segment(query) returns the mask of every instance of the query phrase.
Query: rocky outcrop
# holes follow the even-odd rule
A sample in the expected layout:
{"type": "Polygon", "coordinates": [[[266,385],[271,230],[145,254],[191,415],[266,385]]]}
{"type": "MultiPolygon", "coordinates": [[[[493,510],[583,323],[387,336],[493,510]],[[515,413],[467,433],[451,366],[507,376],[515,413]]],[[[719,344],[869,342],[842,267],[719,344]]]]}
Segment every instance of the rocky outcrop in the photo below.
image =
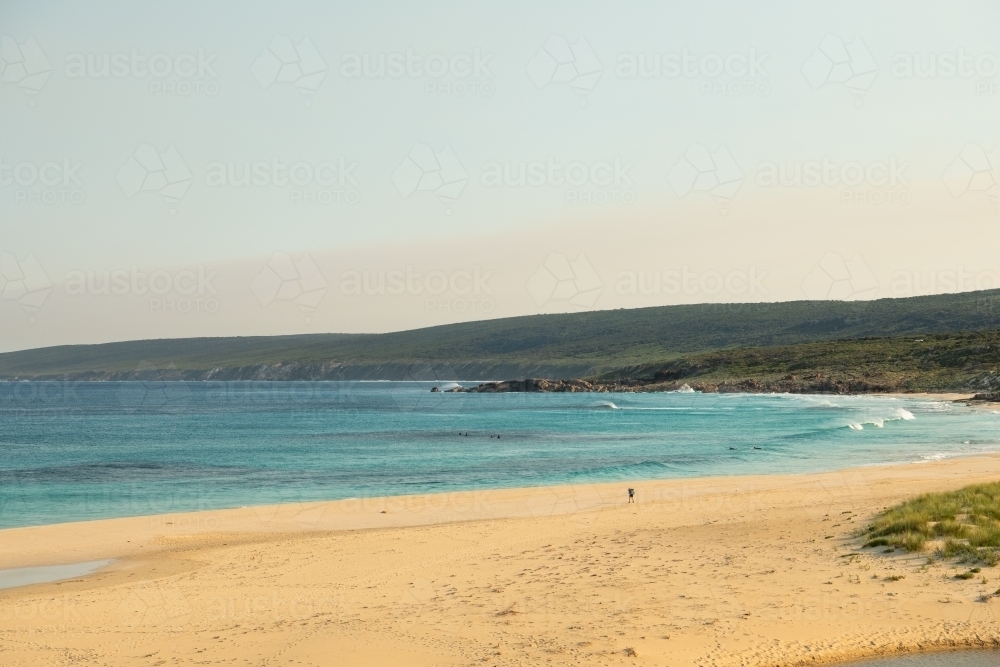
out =
{"type": "Polygon", "coordinates": [[[816,376],[801,379],[795,376],[786,376],[778,380],[767,380],[751,378],[697,382],[664,381],[655,375],[652,379],[626,378],[606,381],[581,379],[564,380],[530,379],[487,383],[459,390],[470,393],[537,392],[582,392],[605,393],[654,392],[693,390],[708,393],[811,393],[852,394],[906,392],[907,388],[861,378],[837,379],[827,376],[816,376]]]}

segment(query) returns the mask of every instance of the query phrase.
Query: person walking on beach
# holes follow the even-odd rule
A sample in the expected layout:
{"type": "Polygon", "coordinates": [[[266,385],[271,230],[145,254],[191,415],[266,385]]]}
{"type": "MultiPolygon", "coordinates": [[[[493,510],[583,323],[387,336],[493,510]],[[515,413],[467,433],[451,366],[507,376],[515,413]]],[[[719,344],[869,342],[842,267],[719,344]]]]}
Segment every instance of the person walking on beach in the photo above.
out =
{"type": "Polygon", "coordinates": [[[628,503],[634,503],[634,488],[628,488],[628,503]]]}

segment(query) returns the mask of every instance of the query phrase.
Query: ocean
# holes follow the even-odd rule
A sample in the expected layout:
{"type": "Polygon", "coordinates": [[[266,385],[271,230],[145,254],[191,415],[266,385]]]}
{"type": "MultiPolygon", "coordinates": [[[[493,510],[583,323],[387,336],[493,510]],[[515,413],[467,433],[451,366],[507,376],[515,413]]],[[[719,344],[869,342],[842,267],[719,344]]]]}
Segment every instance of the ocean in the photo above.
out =
{"type": "Polygon", "coordinates": [[[432,393],[428,382],[130,382],[2,382],[0,388],[0,528],[82,520],[301,501],[511,487],[705,476],[810,472],[886,463],[911,463],[1000,450],[1000,414],[941,400],[895,397],[670,393],[640,394],[498,394],[432,393]]]}

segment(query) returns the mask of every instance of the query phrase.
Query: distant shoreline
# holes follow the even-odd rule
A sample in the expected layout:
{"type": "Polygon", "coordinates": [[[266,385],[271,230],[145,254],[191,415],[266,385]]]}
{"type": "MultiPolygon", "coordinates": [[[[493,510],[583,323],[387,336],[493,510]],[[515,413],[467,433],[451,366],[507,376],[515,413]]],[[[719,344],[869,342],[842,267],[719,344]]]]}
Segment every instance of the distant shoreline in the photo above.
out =
{"type": "MultiPolygon", "coordinates": [[[[161,378],[155,381],[166,383],[218,383],[222,384],[231,383],[260,384],[280,383],[295,384],[324,383],[380,384],[399,383],[421,384],[430,387],[451,383],[476,386],[520,382],[525,381],[452,379],[446,380],[355,380],[333,379],[305,380],[263,380],[179,379],[161,378]]],[[[855,392],[789,391],[764,390],[758,391],[722,391],[692,387],[695,393],[742,393],[751,395],[777,394],[831,396],[881,396],[903,398],[923,398],[953,401],[972,401],[976,392],[940,391],[916,391],[912,392],[894,391],[859,391],[855,392]]],[[[32,378],[0,378],[0,384],[70,382],[84,384],[130,383],[145,383],[150,381],[143,379],[67,379],[46,377],[32,378]]],[[[640,390],[630,389],[617,392],[578,389],[577,393],[677,393],[677,388],[658,388],[640,390]]],[[[452,393],[509,393],[524,392],[520,389],[492,392],[474,392],[466,388],[452,393]]],[[[574,393],[549,390],[531,391],[523,393],[574,393]]],[[[561,382],[567,384],[574,381],[547,381],[557,385],[561,382]]],[[[439,393],[451,393],[446,389],[439,393]]],[[[528,380],[539,381],[532,378],[528,380]]]]}

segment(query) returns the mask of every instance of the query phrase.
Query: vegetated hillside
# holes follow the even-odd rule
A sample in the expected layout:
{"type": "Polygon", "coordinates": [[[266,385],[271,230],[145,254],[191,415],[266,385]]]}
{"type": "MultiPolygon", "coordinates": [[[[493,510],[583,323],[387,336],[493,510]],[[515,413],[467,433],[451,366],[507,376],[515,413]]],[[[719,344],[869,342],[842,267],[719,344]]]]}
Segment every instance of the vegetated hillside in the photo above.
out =
{"type": "Polygon", "coordinates": [[[711,390],[739,390],[852,393],[857,392],[905,392],[946,391],[984,393],[994,392],[1000,383],[1000,330],[961,333],[829,341],[763,348],[740,348],[690,355],[663,362],[622,369],[605,375],[602,380],[633,379],[645,384],[671,386],[686,383],[693,387],[711,390]]]}
{"type": "Polygon", "coordinates": [[[138,379],[168,372],[171,377],[193,379],[501,379],[524,377],[570,378],[590,375],[692,353],[736,347],[766,347],[836,339],[1000,329],[1000,289],[975,292],[859,302],[819,301],[739,304],[707,304],[519,317],[454,324],[386,334],[324,334],[266,337],[168,339],[45,348],[0,354],[0,378],[138,379]]]}

